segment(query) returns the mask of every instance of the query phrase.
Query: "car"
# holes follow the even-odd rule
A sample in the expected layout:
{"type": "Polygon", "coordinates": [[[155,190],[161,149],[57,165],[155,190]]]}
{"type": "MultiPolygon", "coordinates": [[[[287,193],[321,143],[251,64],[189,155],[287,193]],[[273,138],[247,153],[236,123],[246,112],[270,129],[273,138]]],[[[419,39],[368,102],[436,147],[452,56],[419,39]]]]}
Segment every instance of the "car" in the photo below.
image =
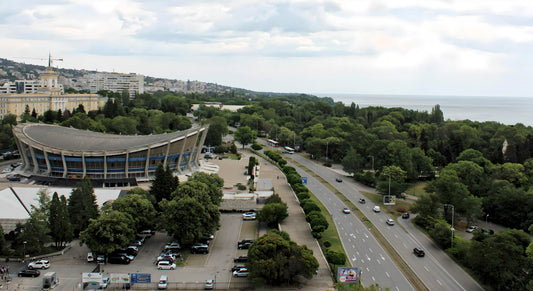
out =
{"type": "Polygon", "coordinates": [[[413,251],[414,254],[419,257],[424,257],[425,255],[425,253],[423,249],[421,248],[414,248],[413,251]]]}
{"type": "Polygon", "coordinates": [[[231,270],[231,272],[233,272],[240,269],[245,268],[247,267],[243,264],[237,264],[239,265],[234,265],[231,270]]]}
{"type": "Polygon", "coordinates": [[[238,249],[249,249],[249,247],[254,243],[249,242],[245,242],[245,243],[238,244],[238,249]]]}
{"type": "Polygon", "coordinates": [[[199,238],[198,242],[203,243],[209,245],[212,240],[214,239],[214,235],[210,234],[209,235],[205,235],[199,238]]]}
{"type": "Polygon", "coordinates": [[[402,218],[405,219],[409,219],[410,215],[408,212],[404,212],[402,215],[402,218]]]}
{"type": "Polygon", "coordinates": [[[206,281],[204,285],[204,290],[210,290],[214,289],[214,281],[213,279],[210,279],[206,280],[206,281]]]}
{"type": "Polygon", "coordinates": [[[191,253],[196,254],[208,254],[209,252],[208,245],[206,244],[199,243],[195,243],[191,248],[191,253]]]}
{"type": "Polygon", "coordinates": [[[478,229],[478,226],[471,226],[467,228],[466,232],[472,233],[474,231],[478,229]]]}
{"type": "Polygon", "coordinates": [[[2,173],[8,173],[12,172],[13,169],[10,167],[4,169],[3,168],[2,173]]]}
{"type": "Polygon", "coordinates": [[[125,249],[131,249],[133,251],[138,252],[139,250],[138,246],[134,245],[131,245],[131,244],[125,249]]]}
{"type": "Polygon", "coordinates": [[[343,209],[343,213],[347,214],[351,213],[350,209],[348,207],[344,207],[343,209]]]}
{"type": "Polygon", "coordinates": [[[159,261],[164,261],[175,262],[175,260],[176,258],[172,256],[166,255],[161,255],[156,258],[156,263],[161,262],[159,261]]]}
{"type": "Polygon", "coordinates": [[[118,250],[120,251],[116,251],[111,254],[111,255],[124,256],[130,260],[131,261],[133,261],[135,258],[135,256],[122,251],[123,250],[118,250]]]}
{"type": "Polygon", "coordinates": [[[149,230],[142,230],[141,232],[137,234],[137,236],[142,237],[144,237],[149,238],[155,234],[155,231],[149,230]]]}
{"type": "Polygon", "coordinates": [[[391,226],[395,224],[395,221],[393,219],[389,218],[386,220],[386,223],[391,226]]]}
{"type": "Polygon", "coordinates": [[[110,277],[103,277],[102,282],[100,284],[99,289],[103,289],[107,288],[110,282],[110,277]]]}
{"type": "Polygon", "coordinates": [[[97,263],[102,264],[106,263],[105,262],[105,256],[103,255],[97,255],[96,259],[97,263]]]}
{"type": "Polygon", "coordinates": [[[256,213],[254,212],[246,212],[241,216],[243,216],[243,220],[255,220],[256,218],[256,213]]]}
{"type": "Polygon", "coordinates": [[[132,261],[130,259],[123,255],[110,255],[108,258],[108,262],[111,264],[128,264],[132,261]]]}
{"type": "Polygon", "coordinates": [[[380,210],[380,206],[376,205],[373,207],[373,211],[377,213],[378,213],[382,210],[380,210]]]}
{"type": "Polygon", "coordinates": [[[248,243],[252,243],[256,240],[251,238],[247,238],[245,239],[244,239],[238,242],[238,246],[240,244],[248,243]]]}
{"type": "Polygon", "coordinates": [[[170,242],[166,244],[164,248],[167,249],[181,249],[181,246],[179,242],[170,242]]]}
{"type": "Polygon", "coordinates": [[[336,182],[339,182],[340,183],[344,181],[340,178],[336,178],[336,182]]]}
{"type": "Polygon", "coordinates": [[[40,275],[40,271],[32,269],[25,268],[18,272],[17,276],[20,277],[38,277],[40,275]]]}
{"type": "Polygon", "coordinates": [[[248,256],[246,255],[242,255],[234,259],[234,262],[238,262],[243,263],[248,261],[248,256]]]}
{"type": "Polygon", "coordinates": [[[233,276],[236,277],[247,277],[249,273],[248,269],[246,268],[241,268],[241,269],[234,271],[233,272],[233,276]]]}
{"type": "Polygon", "coordinates": [[[176,268],[176,264],[172,262],[168,261],[159,261],[157,265],[157,269],[162,270],[174,270],[176,268]]]}
{"type": "Polygon", "coordinates": [[[142,246],[143,242],[139,240],[133,240],[135,241],[131,241],[130,244],[130,245],[137,246],[142,246]]]}
{"type": "Polygon", "coordinates": [[[16,182],[20,181],[21,180],[20,177],[16,176],[11,176],[9,179],[9,181],[16,182]]]}
{"type": "Polygon", "coordinates": [[[87,257],[87,262],[93,262],[95,259],[92,252],[88,252],[87,257]]]}
{"type": "Polygon", "coordinates": [[[365,204],[366,202],[366,200],[364,198],[360,198],[359,201],[360,204],[365,204]]]}
{"type": "Polygon", "coordinates": [[[47,260],[39,260],[37,261],[33,261],[28,264],[28,268],[31,269],[48,269],[50,266],[50,262],[47,260]]]}
{"type": "Polygon", "coordinates": [[[168,276],[166,275],[161,275],[158,285],[158,289],[167,289],[168,285],[168,276]]]}

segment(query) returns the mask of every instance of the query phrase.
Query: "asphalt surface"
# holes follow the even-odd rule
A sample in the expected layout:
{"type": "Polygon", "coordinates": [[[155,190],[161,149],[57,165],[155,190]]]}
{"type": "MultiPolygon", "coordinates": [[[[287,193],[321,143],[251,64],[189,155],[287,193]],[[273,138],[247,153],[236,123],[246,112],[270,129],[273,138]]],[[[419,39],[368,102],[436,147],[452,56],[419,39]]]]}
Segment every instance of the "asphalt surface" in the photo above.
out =
{"type": "MultiPolygon", "coordinates": [[[[367,204],[358,204],[359,198],[364,198],[359,189],[360,186],[350,179],[343,179],[344,183],[336,183],[335,178],[340,177],[340,175],[323,166],[298,155],[290,155],[291,158],[308,168],[331,184],[361,210],[361,211],[384,236],[391,244],[394,248],[430,290],[484,290],[481,286],[467,273],[459,266],[443,251],[421,232],[412,225],[409,221],[405,221],[401,218],[391,217],[404,226],[403,230],[399,225],[389,226],[385,222],[389,217],[386,212],[376,213],[372,211],[373,204],[367,199],[367,204]],[[413,248],[420,247],[425,249],[426,253],[426,257],[421,258],[417,257],[413,254],[413,248]]],[[[335,207],[339,213],[345,205],[342,202],[335,207]]],[[[340,236],[344,244],[349,246],[350,242],[344,236],[340,236]]],[[[360,257],[355,257],[354,263],[362,264],[360,257]]],[[[377,274],[382,274],[382,270],[376,269],[372,271],[377,274]]],[[[343,226],[335,221],[339,229],[343,226]]],[[[373,247],[370,245],[366,245],[362,248],[373,247]]],[[[380,283],[381,286],[394,286],[392,285],[384,285],[380,283]]],[[[329,200],[334,198],[326,198],[326,202],[329,200]]],[[[313,190],[313,193],[318,193],[313,190]]]]}

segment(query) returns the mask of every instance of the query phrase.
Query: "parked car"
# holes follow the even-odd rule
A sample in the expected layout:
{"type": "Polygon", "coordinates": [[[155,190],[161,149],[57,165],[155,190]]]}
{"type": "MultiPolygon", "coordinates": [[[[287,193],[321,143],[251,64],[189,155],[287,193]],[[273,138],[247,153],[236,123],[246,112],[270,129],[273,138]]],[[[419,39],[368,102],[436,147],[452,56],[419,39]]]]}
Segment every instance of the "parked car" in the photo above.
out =
{"type": "Polygon", "coordinates": [[[34,269],[30,269],[26,268],[18,272],[18,277],[38,277],[40,275],[40,271],[34,269]]]}
{"type": "Polygon", "coordinates": [[[131,260],[125,256],[123,255],[110,255],[108,258],[108,262],[112,264],[129,264],[131,260]]]}
{"type": "Polygon", "coordinates": [[[243,220],[255,220],[256,218],[256,213],[254,212],[246,212],[244,213],[243,214],[243,220]]]}
{"type": "Polygon", "coordinates": [[[251,243],[252,243],[256,240],[255,239],[247,238],[245,239],[244,239],[238,242],[238,244],[251,243]]]}
{"type": "Polygon", "coordinates": [[[365,204],[366,202],[366,200],[364,198],[360,198],[359,201],[360,204],[365,204]]]}
{"type": "Polygon", "coordinates": [[[9,179],[9,181],[16,182],[20,181],[21,180],[20,177],[16,176],[11,176],[9,179]]]}
{"type": "Polygon", "coordinates": [[[350,209],[348,207],[344,207],[343,209],[343,213],[347,214],[351,213],[350,209]]]}
{"type": "Polygon", "coordinates": [[[209,252],[208,245],[200,243],[195,243],[191,248],[191,253],[196,254],[208,254],[209,252]]]}
{"type": "Polygon", "coordinates": [[[421,248],[414,248],[413,251],[414,254],[419,257],[424,257],[425,255],[425,253],[423,249],[421,248]]]}
{"type": "Polygon", "coordinates": [[[95,258],[94,257],[92,252],[88,252],[87,257],[87,262],[93,262],[95,258]]]}
{"type": "Polygon", "coordinates": [[[161,255],[156,258],[156,263],[159,263],[161,261],[166,261],[175,262],[175,260],[176,258],[172,256],[166,255],[161,255]]]}
{"type": "Polygon", "coordinates": [[[48,269],[50,266],[50,262],[47,260],[39,260],[37,261],[33,261],[28,264],[28,268],[31,269],[48,269]]]}
{"type": "Polygon", "coordinates": [[[159,261],[157,265],[157,269],[162,270],[174,270],[176,268],[176,264],[170,261],[159,261]]]}
{"type": "Polygon", "coordinates": [[[167,249],[181,249],[181,246],[179,242],[170,242],[166,244],[164,248],[167,249]]]}
{"type": "Polygon", "coordinates": [[[478,229],[478,226],[471,226],[467,228],[466,232],[472,233],[474,231],[478,229]]]}
{"type": "Polygon", "coordinates": [[[138,234],[136,235],[138,236],[145,237],[149,238],[155,234],[155,231],[149,230],[143,230],[138,234]]]}
{"type": "Polygon", "coordinates": [[[206,280],[206,281],[204,285],[204,290],[210,290],[214,289],[214,281],[213,279],[210,279],[206,280]]]}
{"type": "Polygon", "coordinates": [[[336,182],[339,182],[340,183],[344,181],[340,178],[336,178],[336,182]]]}
{"type": "Polygon", "coordinates": [[[246,242],[238,244],[238,249],[249,249],[249,247],[254,243],[249,242],[246,242]]]}
{"type": "Polygon", "coordinates": [[[409,219],[410,215],[408,212],[406,212],[402,214],[402,218],[405,219],[409,219]]]}
{"type": "Polygon", "coordinates": [[[240,269],[245,268],[247,267],[243,264],[237,264],[239,265],[234,265],[231,270],[231,272],[233,272],[240,269]]]}
{"type": "Polygon", "coordinates": [[[386,223],[391,226],[395,224],[395,221],[393,219],[389,218],[386,220],[386,223]]]}
{"type": "Polygon", "coordinates": [[[130,260],[131,261],[133,261],[135,258],[135,256],[127,253],[121,250],[117,251],[116,251],[111,254],[111,255],[124,256],[130,260]]]}
{"type": "Polygon", "coordinates": [[[168,285],[168,276],[166,275],[161,275],[158,285],[158,289],[167,289],[168,285]]]}
{"type": "Polygon", "coordinates": [[[243,263],[248,261],[248,256],[246,255],[242,255],[234,259],[234,262],[238,262],[243,263]]]}
{"type": "Polygon", "coordinates": [[[209,245],[211,241],[212,240],[214,239],[214,235],[210,234],[211,235],[205,235],[199,238],[198,242],[203,243],[209,245]]]}
{"type": "Polygon", "coordinates": [[[103,255],[97,255],[96,259],[97,263],[102,264],[106,263],[105,262],[105,256],[103,255]]]}
{"type": "Polygon", "coordinates": [[[234,271],[233,274],[234,277],[247,277],[249,273],[248,269],[246,268],[241,268],[241,269],[234,271]]]}
{"type": "Polygon", "coordinates": [[[377,213],[381,212],[380,211],[380,206],[376,205],[373,207],[373,211],[377,213]]]}

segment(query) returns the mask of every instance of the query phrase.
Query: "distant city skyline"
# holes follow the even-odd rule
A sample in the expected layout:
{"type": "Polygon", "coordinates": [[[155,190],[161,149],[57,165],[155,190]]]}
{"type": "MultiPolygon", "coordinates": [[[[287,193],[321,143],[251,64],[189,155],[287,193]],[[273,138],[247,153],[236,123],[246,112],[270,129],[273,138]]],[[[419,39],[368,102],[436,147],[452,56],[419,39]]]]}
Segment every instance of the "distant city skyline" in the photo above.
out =
{"type": "Polygon", "coordinates": [[[249,1],[235,0],[219,1],[203,0],[197,1],[87,0],[21,1],[6,0],[0,13],[1,42],[0,57],[32,64],[47,65],[48,52],[64,61],[53,63],[59,68],[142,74],[148,76],[181,80],[195,80],[257,91],[293,93],[364,94],[485,96],[514,96],[533,97],[529,80],[533,72],[531,51],[533,47],[533,2],[524,0],[508,1],[493,0],[441,1],[408,0],[404,1],[249,1]]]}

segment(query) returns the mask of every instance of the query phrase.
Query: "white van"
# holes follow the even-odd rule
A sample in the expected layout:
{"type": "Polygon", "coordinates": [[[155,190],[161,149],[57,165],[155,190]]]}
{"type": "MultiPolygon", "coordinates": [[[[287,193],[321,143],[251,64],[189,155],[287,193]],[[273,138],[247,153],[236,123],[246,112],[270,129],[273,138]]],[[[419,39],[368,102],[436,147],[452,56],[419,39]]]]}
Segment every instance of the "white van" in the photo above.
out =
{"type": "Polygon", "coordinates": [[[162,275],[160,278],[158,285],[158,289],[167,289],[168,283],[168,279],[167,275],[162,275]]]}
{"type": "Polygon", "coordinates": [[[87,257],[87,262],[92,262],[94,261],[94,257],[92,252],[88,252],[87,257]]]}

